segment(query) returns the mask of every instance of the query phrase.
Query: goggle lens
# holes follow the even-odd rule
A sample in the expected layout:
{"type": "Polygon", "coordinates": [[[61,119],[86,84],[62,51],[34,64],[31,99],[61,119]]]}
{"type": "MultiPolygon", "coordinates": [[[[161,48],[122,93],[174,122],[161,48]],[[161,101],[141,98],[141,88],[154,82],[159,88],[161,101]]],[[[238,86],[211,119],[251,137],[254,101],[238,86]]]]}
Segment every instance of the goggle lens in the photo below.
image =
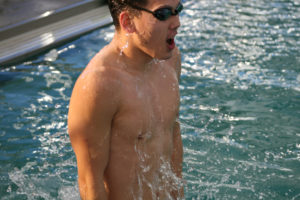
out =
{"type": "Polygon", "coordinates": [[[170,16],[179,14],[183,9],[183,6],[181,2],[180,2],[178,6],[176,8],[174,12],[174,14],[171,8],[161,8],[157,10],[154,11],[154,16],[158,19],[162,21],[163,21],[167,20],[170,16]]]}

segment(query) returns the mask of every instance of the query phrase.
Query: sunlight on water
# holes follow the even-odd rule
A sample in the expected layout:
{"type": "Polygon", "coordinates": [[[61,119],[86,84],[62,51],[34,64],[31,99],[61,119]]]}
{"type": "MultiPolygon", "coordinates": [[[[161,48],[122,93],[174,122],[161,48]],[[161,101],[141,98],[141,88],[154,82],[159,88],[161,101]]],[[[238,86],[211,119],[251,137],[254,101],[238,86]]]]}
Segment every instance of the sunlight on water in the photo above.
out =
{"type": "MultiPolygon", "coordinates": [[[[300,193],[300,130],[299,126],[300,112],[300,4],[299,0],[273,1],[240,1],[234,0],[204,1],[188,0],[183,2],[185,7],[181,17],[181,28],[176,40],[182,54],[182,74],[180,87],[181,97],[180,118],[184,148],[184,183],[186,199],[300,199],[300,193]]],[[[114,27],[110,26],[86,35],[71,43],[52,50],[43,55],[15,66],[0,70],[0,167],[0,199],[57,199],[68,200],[79,199],[76,162],[75,156],[72,150],[67,132],[67,118],[68,104],[73,86],[78,76],[91,58],[113,38],[114,27]]],[[[167,176],[173,176],[168,171],[168,164],[164,163],[161,173],[167,176]]],[[[182,180],[174,180],[177,184],[182,180]]]]}
{"type": "Polygon", "coordinates": [[[300,103],[299,98],[299,63],[300,29],[299,17],[300,6],[293,1],[272,2],[268,1],[203,1],[195,3],[191,1],[186,1],[181,30],[177,39],[182,51],[183,63],[181,86],[181,116],[185,157],[186,199],[291,199],[299,197],[299,173],[297,169],[299,162],[299,149],[295,148],[299,142],[298,127],[300,103]]]}

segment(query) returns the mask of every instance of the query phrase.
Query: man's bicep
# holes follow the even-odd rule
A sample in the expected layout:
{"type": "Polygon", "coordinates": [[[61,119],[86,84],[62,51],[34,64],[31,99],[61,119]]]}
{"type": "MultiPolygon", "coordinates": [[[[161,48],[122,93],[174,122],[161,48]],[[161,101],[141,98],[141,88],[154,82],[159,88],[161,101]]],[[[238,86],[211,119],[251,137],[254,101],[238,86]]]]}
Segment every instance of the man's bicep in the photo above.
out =
{"type": "Polygon", "coordinates": [[[103,175],[109,159],[110,139],[111,127],[112,119],[116,110],[116,105],[113,100],[112,93],[107,87],[101,87],[101,82],[88,82],[91,78],[88,80],[79,80],[74,89],[73,92],[70,103],[68,123],[69,134],[74,151],[76,155],[78,170],[80,188],[87,187],[87,190],[95,192],[104,188],[103,185],[103,175]]]}
{"type": "Polygon", "coordinates": [[[91,174],[97,178],[103,175],[105,169],[107,164],[109,155],[110,135],[110,128],[109,124],[102,123],[102,126],[98,125],[94,125],[90,121],[89,123],[83,122],[74,126],[72,126],[72,122],[70,122],[69,134],[73,149],[76,155],[79,177],[79,178],[83,178],[83,176],[91,174]]]}
{"type": "Polygon", "coordinates": [[[95,84],[88,84],[83,85],[80,81],[75,87],[71,98],[68,119],[68,126],[71,142],[77,158],[78,166],[80,168],[82,161],[87,167],[90,163],[94,168],[94,165],[100,165],[96,168],[103,168],[108,158],[110,133],[112,119],[114,112],[114,108],[110,101],[108,92],[100,88],[95,88],[95,84]]]}

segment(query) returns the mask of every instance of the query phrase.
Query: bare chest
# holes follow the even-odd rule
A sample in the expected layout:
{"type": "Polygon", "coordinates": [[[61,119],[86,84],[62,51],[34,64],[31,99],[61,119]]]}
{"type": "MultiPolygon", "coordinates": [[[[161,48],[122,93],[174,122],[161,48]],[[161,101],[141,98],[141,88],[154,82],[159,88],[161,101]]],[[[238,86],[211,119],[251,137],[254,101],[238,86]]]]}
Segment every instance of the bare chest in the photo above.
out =
{"type": "Polygon", "coordinates": [[[176,119],[179,107],[179,100],[180,102],[178,82],[175,73],[169,72],[167,73],[159,73],[155,76],[145,79],[136,78],[127,82],[122,93],[122,99],[121,108],[114,121],[114,125],[121,131],[123,130],[124,136],[128,139],[133,140],[137,139],[150,140],[170,139],[174,123],[176,119]]]}

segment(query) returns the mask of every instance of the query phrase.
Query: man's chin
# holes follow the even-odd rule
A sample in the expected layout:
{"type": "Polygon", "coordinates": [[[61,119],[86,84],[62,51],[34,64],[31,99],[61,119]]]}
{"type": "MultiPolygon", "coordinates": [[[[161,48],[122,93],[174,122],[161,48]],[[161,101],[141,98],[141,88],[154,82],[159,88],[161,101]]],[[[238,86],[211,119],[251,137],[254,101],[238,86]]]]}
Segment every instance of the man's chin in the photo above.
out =
{"type": "Polygon", "coordinates": [[[171,58],[172,58],[173,53],[172,52],[172,51],[169,52],[163,55],[159,55],[155,56],[155,59],[163,60],[167,60],[171,58]]]}

